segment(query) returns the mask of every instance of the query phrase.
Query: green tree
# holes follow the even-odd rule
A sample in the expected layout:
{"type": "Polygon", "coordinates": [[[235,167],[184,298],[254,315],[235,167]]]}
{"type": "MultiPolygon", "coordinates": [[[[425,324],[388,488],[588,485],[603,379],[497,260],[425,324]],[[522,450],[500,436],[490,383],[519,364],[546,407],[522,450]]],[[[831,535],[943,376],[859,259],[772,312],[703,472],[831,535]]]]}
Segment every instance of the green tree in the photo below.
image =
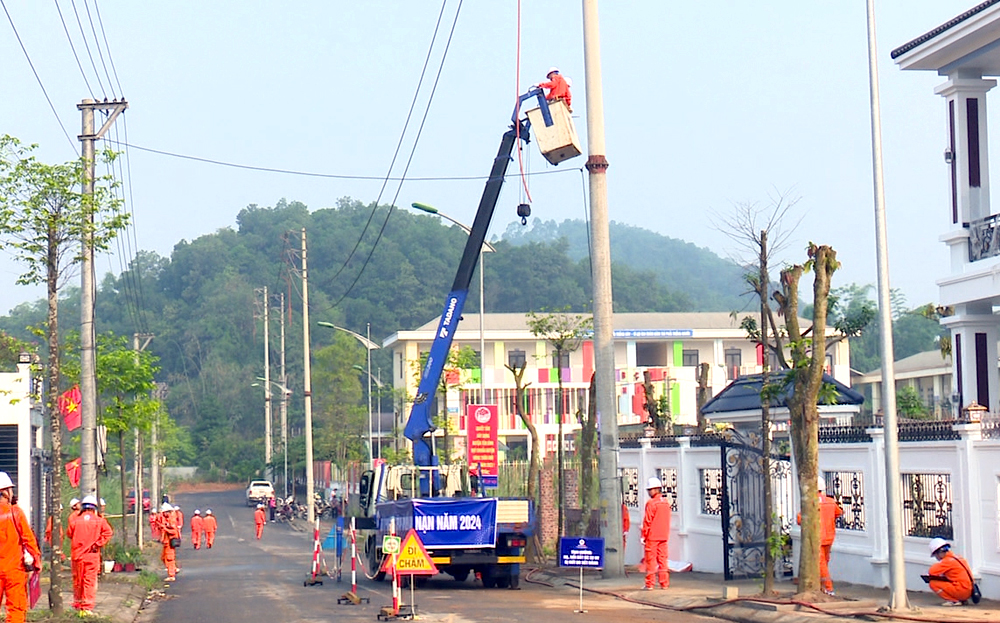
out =
{"type": "Polygon", "coordinates": [[[333,337],[334,342],[313,352],[313,420],[316,437],[315,458],[331,461],[344,467],[349,461],[363,461],[368,459],[366,447],[369,431],[366,408],[363,404],[363,387],[354,366],[365,364],[365,349],[349,334],[336,330],[333,337]]]}
{"type": "Polygon", "coordinates": [[[928,411],[919,394],[915,387],[907,385],[896,391],[897,410],[899,414],[905,417],[917,419],[926,419],[928,415],[928,411]]]}
{"type": "MultiPolygon", "coordinates": [[[[56,401],[61,390],[58,315],[58,293],[64,282],[66,268],[82,260],[74,244],[89,237],[96,251],[105,250],[129,220],[121,208],[121,204],[112,191],[115,183],[109,175],[95,180],[94,193],[86,196],[82,190],[87,163],[82,159],[59,165],[45,165],[32,154],[37,145],[25,146],[15,138],[5,135],[0,138],[0,248],[12,254],[27,269],[15,280],[18,285],[46,284],[47,312],[45,320],[48,348],[48,395],[46,400],[50,415],[52,455],[58,465],[62,462],[62,425],[56,401]]],[[[50,607],[57,615],[63,612],[60,557],[52,555],[50,559],[50,607]]],[[[56,533],[62,529],[57,515],[61,500],[61,479],[55,478],[50,488],[48,506],[56,533]]],[[[103,159],[109,163],[115,156],[110,152],[104,152],[103,159]]]]}
{"type": "MultiPolygon", "coordinates": [[[[593,330],[593,317],[580,314],[574,314],[567,308],[557,311],[547,311],[543,308],[539,313],[531,312],[527,313],[527,325],[532,334],[546,340],[553,349],[558,386],[557,406],[556,410],[558,427],[557,458],[559,477],[559,490],[558,529],[560,537],[565,531],[564,519],[564,446],[563,427],[566,406],[563,385],[562,371],[564,367],[569,367],[567,362],[571,353],[579,347],[583,340],[593,330]]],[[[581,520],[585,527],[590,514],[589,501],[592,497],[594,448],[592,442],[588,448],[582,442],[578,452],[581,464],[580,495],[584,514],[581,520]]]]}

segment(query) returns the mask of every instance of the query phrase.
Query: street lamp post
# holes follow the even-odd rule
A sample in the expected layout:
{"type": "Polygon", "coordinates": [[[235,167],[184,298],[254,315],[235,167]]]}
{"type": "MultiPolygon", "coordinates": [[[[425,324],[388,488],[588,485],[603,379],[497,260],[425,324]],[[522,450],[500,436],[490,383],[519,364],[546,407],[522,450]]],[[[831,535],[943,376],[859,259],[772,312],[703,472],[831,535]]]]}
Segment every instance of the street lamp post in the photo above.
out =
{"type": "MultiPolygon", "coordinates": [[[[483,246],[480,250],[479,257],[479,291],[480,357],[480,404],[486,404],[485,389],[485,365],[484,360],[485,354],[484,319],[485,300],[484,295],[484,269],[483,256],[484,252],[496,253],[496,249],[488,242],[484,241],[483,246]]],[[[410,204],[415,209],[444,218],[464,230],[467,234],[471,235],[471,228],[459,221],[429,205],[417,202],[410,204]]]]}
{"type": "Polygon", "coordinates": [[[367,353],[368,395],[368,421],[369,427],[368,444],[369,460],[370,464],[374,464],[374,456],[372,438],[373,434],[372,427],[371,377],[371,350],[381,348],[370,339],[370,323],[367,323],[367,329],[368,337],[363,336],[353,331],[333,324],[329,322],[319,321],[317,325],[327,328],[343,331],[353,336],[366,347],[367,353]]]}
{"type": "MultiPolygon", "coordinates": [[[[271,381],[262,377],[256,377],[258,381],[263,381],[278,388],[282,391],[281,416],[281,424],[282,428],[281,433],[284,469],[283,474],[283,493],[284,497],[288,498],[288,463],[287,440],[287,408],[288,400],[293,392],[282,383],[271,381]]],[[[260,383],[252,383],[251,386],[256,387],[261,386],[260,383]]]]}
{"type": "MultiPolygon", "coordinates": [[[[379,400],[377,406],[377,429],[375,434],[378,441],[378,457],[381,458],[382,434],[381,419],[382,385],[380,377],[380,368],[378,368],[378,374],[373,377],[370,371],[358,365],[354,365],[353,368],[361,372],[365,372],[368,378],[369,388],[373,381],[380,392],[379,400]]],[[[372,393],[369,391],[369,395],[372,393]]]]}

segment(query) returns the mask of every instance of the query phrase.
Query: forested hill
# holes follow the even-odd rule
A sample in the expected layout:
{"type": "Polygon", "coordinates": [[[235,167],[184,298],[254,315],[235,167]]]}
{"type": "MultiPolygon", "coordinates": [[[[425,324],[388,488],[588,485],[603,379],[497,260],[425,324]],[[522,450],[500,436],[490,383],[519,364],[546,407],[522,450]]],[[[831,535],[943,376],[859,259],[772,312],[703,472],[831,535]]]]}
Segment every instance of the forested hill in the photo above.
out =
{"type": "MultiPolygon", "coordinates": [[[[645,229],[612,221],[610,225],[611,253],[613,261],[641,271],[652,271],[658,282],[670,291],[684,293],[697,311],[729,311],[743,308],[749,299],[740,295],[745,291],[742,269],[730,261],[721,258],[710,250],[645,229]]],[[[583,220],[566,220],[562,222],[535,220],[526,227],[516,223],[509,225],[502,236],[504,240],[516,245],[532,243],[552,243],[564,238],[568,243],[567,253],[574,261],[586,258],[589,252],[588,227],[583,220]]],[[[618,284],[614,284],[617,297],[618,284]]]]}
{"type": "MultiPolygon", "coordinates": [[[[361,451],[355,427],[366,429],[359,374],[354,367],[364,364],[364,350],[346,333],[316,327],[323,320],[365,335],[370,323],[371,338],[378,343],[395,331],[414,328],[439,315],[466,241],[466,234],[437,217],[398,210],[372,206],[344,198],[333,208],[310,210],[302,203],[282,201],[270,208],[252,205],[240,211],[236,226],[176,244],[169,258],[142,251],[124,274],[100,278],[96,304],[97,332],[131,336],[136,330],[154,335],[148,348],[160,359],[157,380],[168,384],[167,410],[191,434],[190,455],[173,456],[170,462],[222,467],[244,476],[261,465],[262,388],[250,386],[263,374],[262,299],[256,289],[270,289],[272,379],[277,378],[278,328],[278,293],[283,294],[293,310],[286,312],[288,387],[301,387],[302,333],[301,230],[307,231],[313,387],[318,387],[313,404],[318,429],[326,431],[317,441],[317,458],[341,458],[361,451]]],[[[721,310],[733,308],[725,301],[736,301],[736,269],[716,259],[709,263],[701,249],[682,254],[674,250],[679,243],[642,230],[615,226],[613,238],[618,260],[613,267],[616,312],[721,310]],[[720,293],[710,290],[722,272],[730,278],[720,293]]],[[[524,312],[567,307],[589,312],[591,296],[590,266],[577,238],[549,236],[545,239],[495,242],[497,252],[484,255],[487,312],[524,312]]],[[[44,326],[45,302],[24,303],[0,320],[0,329],[18,338],[36,341],[24,328],[44,326]]],[[[79,292],[66,290],[59,310],[64,334],[79,327],[79,292]]],[[[390,354],[375,350],[372,369],[385,379],[392,369],[390,354]]],[[[294,392],[289,416],[294,426],[301,416],[301,396],[294,392]]],[[[479,311],[478,287],[473,287],[466,308],[467,315],[479,311]]]]}

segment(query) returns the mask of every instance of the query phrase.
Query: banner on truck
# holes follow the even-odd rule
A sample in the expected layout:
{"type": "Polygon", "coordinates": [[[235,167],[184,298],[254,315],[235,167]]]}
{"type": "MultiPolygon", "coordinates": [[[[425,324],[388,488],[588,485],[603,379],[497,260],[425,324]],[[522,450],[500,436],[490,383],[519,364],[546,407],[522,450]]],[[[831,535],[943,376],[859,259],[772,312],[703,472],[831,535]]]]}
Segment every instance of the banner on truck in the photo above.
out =
{"type": "Polygon", "coordinates": [[[488,487],[496,487],[498,475],[498,410],[497,405],[481,405],[469,404],[467,408],[467,453],[469,468],[478,470],[481,486],[488,487]]]}
{"type": "Polygon", "coordinates": [[[425,546],[430,549],[439,549],[477,547],[495,547],[497,527],[496,518],[497,501],[494,497],[473,499],[425,500],[412,499],[414,528],[425,546]]]}

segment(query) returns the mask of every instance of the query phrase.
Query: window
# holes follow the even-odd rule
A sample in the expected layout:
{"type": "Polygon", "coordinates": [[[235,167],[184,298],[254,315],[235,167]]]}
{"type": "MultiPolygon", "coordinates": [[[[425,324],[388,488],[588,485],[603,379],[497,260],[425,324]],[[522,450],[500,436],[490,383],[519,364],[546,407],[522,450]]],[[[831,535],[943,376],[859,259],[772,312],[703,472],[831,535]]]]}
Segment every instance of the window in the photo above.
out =
{"type": "Polygon", "coordinates": [[[699,367],[699,350],[682,350],[682,366],[687,367],[699,367]]]}
{"type": "Polygon", "coordinates": [[[953,538],[952,506],[952,492],[949,474],[933,473],[901,473],[903,489],[903,521],[906,535],[925,538],[940,537],[947,539],[953,538]]]}
{"type": "Polygon", "coordinates": [[[727,371],[727,380],[734,380],[738,378],[741,365],[742,354],[740,349],[736,348],[729,348],[724,351],[725,364],[727,371]]]}
{"type": "Polygon", "coordinates": [[[723,499],[722,492],[722,486],[723,470],[719,468],[703,468],[699,470],[701,484],[700,489],[701,504],[700,509],[701,514],[714,515],[721,515],[723,499]]]}
{"type": "Polygon", "coordinates": [[[678,498],[677,473],[676,468],[656,468],[656,473],[662,484],[662,494],[664,498],[670,502],[672,512],[678,512],[677,500],[678,498]]]}
{"type": "Polygon", "coordinates": [[[865,523],[864,484],[863,473],[859,471],[838,471],[836,472],[824,472],[823,476],[826,484],[826,494],[834,498],[844,511],[843,515],[837,519],[837,529],[865,531],[865,523]]]}
{"type": "Polygon", "coordinates": [[[518,369],[526,367],[526,353],[524,350],[517,349],[508,351],[508,364],[511,368],[518,369]]]}
{"type": "Polygon", "coordinates": [[[557,352],[553,352],[552,357],[552,368],[561,369],[565,369],[570,367],[570,353],[571,352],[567,351],[562,352],[562,356],[561,363],[558,357],[557,352]]]}

